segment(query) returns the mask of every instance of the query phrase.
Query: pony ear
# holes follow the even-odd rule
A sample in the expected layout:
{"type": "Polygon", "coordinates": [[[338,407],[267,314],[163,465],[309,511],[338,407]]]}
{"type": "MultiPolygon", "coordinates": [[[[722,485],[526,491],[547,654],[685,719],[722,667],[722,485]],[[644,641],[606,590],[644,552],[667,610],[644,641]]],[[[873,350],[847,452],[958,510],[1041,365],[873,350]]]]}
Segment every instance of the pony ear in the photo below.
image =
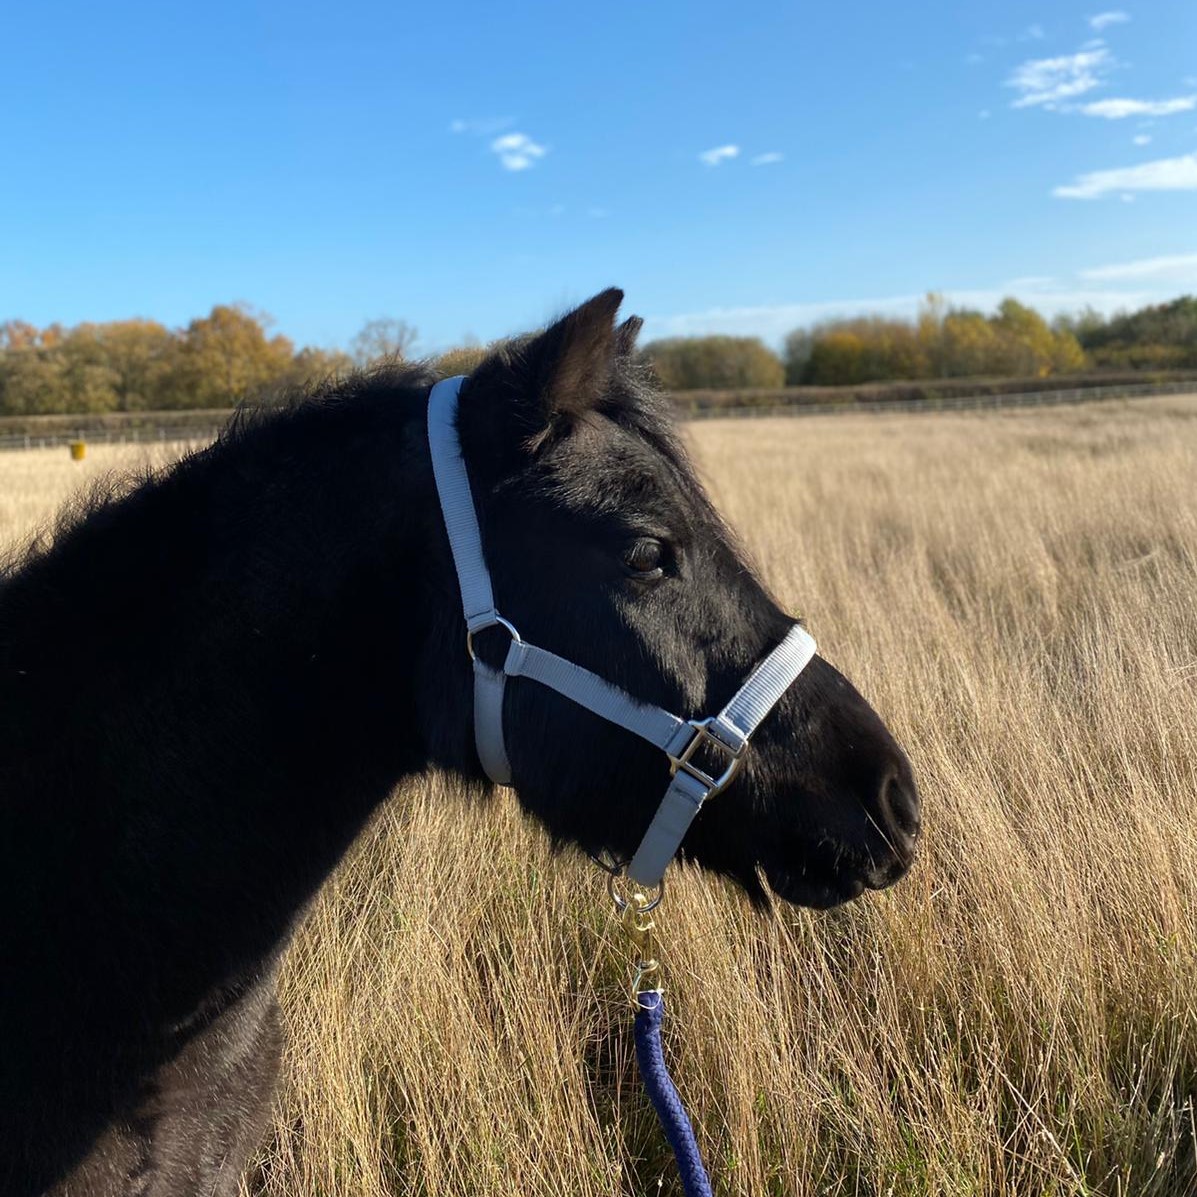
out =
{"type": "Polygon", "coordinates": [[[610,287],[573,310],[527,344],[523,356],[531,397],[537,402],[546,424],[558,416],[580,415],[595,408],[607,390],[617,349],[617,337],[614,320],[623,298],[622,290],[610,287]]]}
{"type": "Polygon", "coordinates": [[[612,287],[587,301],[542,332],[499,348],[475,370],[462,392],[460,430],[468,451],[491,459],[498,471],[516,465],[518,460],[545,443],[557,425],[594,409],[607,393],[619,351],[615,317],[624,293],[612,287]]]}
{"type": "Polygon", "coordinates": [[[635,350],[637,337],[643,326],[644,322],[643,318],[633,315],[617,327],[615,335],[617,354],[622,357],[630,357],[635,350]]]}

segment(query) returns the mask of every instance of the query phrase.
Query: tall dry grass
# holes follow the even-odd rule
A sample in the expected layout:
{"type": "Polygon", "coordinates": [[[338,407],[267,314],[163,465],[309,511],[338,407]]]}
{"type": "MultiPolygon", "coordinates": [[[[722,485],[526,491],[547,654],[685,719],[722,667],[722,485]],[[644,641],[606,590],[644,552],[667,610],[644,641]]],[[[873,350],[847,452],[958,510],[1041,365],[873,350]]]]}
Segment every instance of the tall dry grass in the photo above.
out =
{"type": "MultiPolygon", "coordinates": [[[[805,612],[825,654],[858,682],[907,746],[924,789],[927,834],[921,860],[898,888],[826,914],[787,910],[762,920],[723,884],[685,871],[674,879],[662,917],[670,1012],[667,1048],[721,1194],[1184,1197],[1196,1193],[1197,973],[1197,400],[1174,399],[1077,409],[935,417],[846,417],[696,424],[689,434],[712,489],[784,602],[805,612]]],[[[399,792],[328,886],[289,957],[282,984],[291,1041],[275,1129],[247,1191],[272,1197],[605,1195],[678,1191],[632,1063],[623,955],[593,867],[553,856],[508,799],[471,808],[444,779],[429,778],[399,792]]],[[[70,471],[41,483],[42,457],[0,456],[0,537],[13,535],[59,498],[70,471]],[[34,467],[28,481],[14,483],[13,462],[34,467]]]]}

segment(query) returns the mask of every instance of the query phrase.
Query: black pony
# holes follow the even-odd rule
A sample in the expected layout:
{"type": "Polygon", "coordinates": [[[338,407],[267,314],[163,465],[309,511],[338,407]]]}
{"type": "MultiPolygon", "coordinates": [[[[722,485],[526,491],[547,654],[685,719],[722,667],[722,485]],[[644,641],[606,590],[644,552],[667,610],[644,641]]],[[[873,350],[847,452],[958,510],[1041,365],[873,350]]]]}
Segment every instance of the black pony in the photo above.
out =
{"type": "MultiPolygon", "coordinates": [[[[304,908],[378,805],[401,778],[436,764],[483,785],[471,731],[471,678],[455,576],[433,484],[424,423],[431,373],[397,366],[358,377],[266,416],[238,418],[217,443],[123,495],[96,503],[8,571],[0,585],[0,1185],[3,1195],[231,1194],[267,1120],[281,1046],[274,973],[304,908]]],[[[603,292],[541,334],[512,343],[485,360],[463,389],[458,424],[500,607],[538,643],[675,712],[718,710],[789,623],[747,567],[695,478],[666,412],[631,359],[638,320],[615,324],[620,292],[603,292]]],[[[909,866],[918,829],[917,793],[904,755],[869,706],[834,668],[816,658],[761,727],[743,772],[697,819],[683,847],[686,857],[735,879],[763,904],[764,882],[790,902],[825,907],[893,882],[909,866]]],[[[560,840],[625,857],[634,849],[667,784],[666,761],[658,751],[531,681],[515,679],[507,689],[507,744],[520,801],[560,840]]]]}

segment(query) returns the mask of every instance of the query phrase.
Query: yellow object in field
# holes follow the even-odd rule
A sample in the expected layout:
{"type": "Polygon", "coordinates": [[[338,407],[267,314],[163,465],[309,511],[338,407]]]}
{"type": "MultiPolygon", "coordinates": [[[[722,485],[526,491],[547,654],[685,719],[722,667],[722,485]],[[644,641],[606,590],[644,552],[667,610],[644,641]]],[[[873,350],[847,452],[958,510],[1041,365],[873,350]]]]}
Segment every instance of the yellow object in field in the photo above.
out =
{"type": "Polygon", "coordinates": [[[81,440],[72,442],[69,445],[71,459],[75,461],[81,461],[86,457],[87,443],[81,440]]]}

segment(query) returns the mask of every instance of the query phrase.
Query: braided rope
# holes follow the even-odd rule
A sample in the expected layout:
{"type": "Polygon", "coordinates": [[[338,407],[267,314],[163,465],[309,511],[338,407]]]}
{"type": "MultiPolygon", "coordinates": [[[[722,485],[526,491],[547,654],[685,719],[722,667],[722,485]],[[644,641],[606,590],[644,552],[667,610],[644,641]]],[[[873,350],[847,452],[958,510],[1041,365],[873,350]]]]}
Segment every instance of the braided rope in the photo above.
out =
{"type": "Polygon", "coordinates": [[[637,1013],[635,1021],[635,1042],[637,1058],[645,1088],[660,1121],[677,1163],[685,1197],[712,1197],[712,1191],[691,1125],[679,1095],[671,1079],[663,1056],[660,1033],[664,1009],[663,995],[657,990],[637,993],[637,1013]]]}

